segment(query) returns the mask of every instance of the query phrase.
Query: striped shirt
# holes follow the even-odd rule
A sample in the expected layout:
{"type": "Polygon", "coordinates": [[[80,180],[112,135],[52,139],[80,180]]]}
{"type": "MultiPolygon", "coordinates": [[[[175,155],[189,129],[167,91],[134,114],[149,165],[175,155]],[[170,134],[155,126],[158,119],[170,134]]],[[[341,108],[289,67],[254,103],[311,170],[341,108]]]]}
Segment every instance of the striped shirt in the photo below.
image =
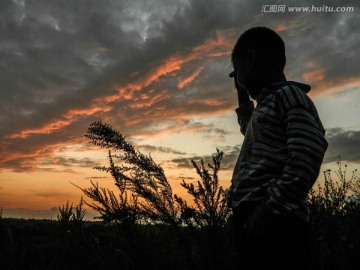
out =
{"type": "Polygon", "coordinates": [[[241,131],[245,136],[237,162],[234,169],[230,191],[230,206],[234,208],[245,202],[263,202],[264,208],[272,214],[286,216],[294,214],[307,222],[309,218],[309,213],[306,198],[309,191],[318,177],[321,164],[328,144],[324,137],[325,131],[312,101],[307,95],[311,88],[309,85],[290,81],[286,81],[273,84],[261,91],[256,99],[257,105],[255,109],[252,101],[244,103],[236,110],[241,131]]]}

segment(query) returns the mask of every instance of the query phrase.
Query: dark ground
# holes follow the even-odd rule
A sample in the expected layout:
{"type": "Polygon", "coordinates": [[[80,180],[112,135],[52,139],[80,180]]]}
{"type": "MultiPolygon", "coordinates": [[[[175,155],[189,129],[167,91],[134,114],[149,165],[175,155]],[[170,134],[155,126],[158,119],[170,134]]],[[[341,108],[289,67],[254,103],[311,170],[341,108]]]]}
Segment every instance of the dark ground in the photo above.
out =
{"type": "MultiPolygon", "coordinates": [[[[124,226],[117,224],[107,225],[100,222],[88,222],[63,224],[57,221],[45,220],[31,220],[3,218],[0,224],[0,269],[234,269],[235,261],[235,246],[232,235],[231,224],[223,228],[203,229],[188,228],[176,229],[166,225],[146,225],[124,226]]],[[[360,238],[359,215],[347,216],[335,216],[331,219],[323,220],[312,220],[310,237],[311,269],[323,269],[356,270],[360,269],[360,238]]]]}

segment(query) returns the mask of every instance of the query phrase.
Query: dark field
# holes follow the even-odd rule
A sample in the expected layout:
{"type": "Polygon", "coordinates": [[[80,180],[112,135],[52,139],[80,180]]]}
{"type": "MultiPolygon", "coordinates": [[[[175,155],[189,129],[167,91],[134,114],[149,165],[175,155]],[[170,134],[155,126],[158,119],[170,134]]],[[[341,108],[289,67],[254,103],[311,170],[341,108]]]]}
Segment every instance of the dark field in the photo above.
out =
{"type": "MultiPolygon", "coordinates": [[[[11,219],[3,218],[0,224],[0,269],[234,269],[236,262],[235,244],[233,240],[230,222],[222,228],[174,228],[168,225],[140,225],[126,226],[118,224],[104,224],[100,222],[64,223],[48,220],[35,220],[11,219]]],[[[311,269],[359,269],[360,263],[360,215],[358,210],[350,214],[321,219],[311,220],[310,261],[311,269]]]]}

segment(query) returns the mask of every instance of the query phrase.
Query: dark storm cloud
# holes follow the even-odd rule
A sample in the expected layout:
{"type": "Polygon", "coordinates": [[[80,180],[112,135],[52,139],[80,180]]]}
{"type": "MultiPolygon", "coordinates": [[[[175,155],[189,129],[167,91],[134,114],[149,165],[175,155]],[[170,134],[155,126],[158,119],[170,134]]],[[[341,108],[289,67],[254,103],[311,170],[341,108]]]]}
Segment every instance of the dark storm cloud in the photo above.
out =
{"type": "MultiPolygon", "coordinates": [[[[130,1],[126,2],[104,1],[99,5],[97,1],[1,1],[1,39],[0,52],[2,59],[0,66],[1,100],[0,133],[4,138],[25,130],[38,129],[52,122],[75,120],[64,116],[72,109],[88,109],[95,98],[115,93],[113,86],[117,84],[125,84],[133,79],[129,75],[136,71],[142,73],[162,59],[179,50],[193,47],[213,35],[213,29],[204,29],[210,19],[204,19],[198,2],[192,6],[181,2],[164,5],[159,10],[157,1],[130,1]],[[179,24],[178,21],[187,21],[195,25],[179,24]]],[[[6,143],[6,152],[14,152],[19,146],[12,139],[6,143]]],[[[37,147],[36,138],[32,135],[27,141],[30,147],[37,147]]],[[[120,110],[125,105],[119,104],[120,110]]]]}
{"type": "Polygon", "coordinates": [[[82,158],[80,159],[68,157],[57,156],[57,157],[50,158],[44,159],[39,163],[39,166],[43,166],[60,165],[66,167],[86,167],[91,168],[102,165],[100,163],[91,159],[87,158],[82,158]]]}
{"type": "MultiPolygon", "coordinates": [[[[129,75],[133,72],[143,72],[160,60],[180,50],[187,50],[213,36],[216,28],[220,29],[225,23],[234,22],[235,17],[231,16],[224,20],[222,14],[227,12],[229,8],[216,2],[211,4],[206,1],[195,1],[190,4],[180,1],[165,5],[156,1],[103,1],[100,6],[98,1],[53,1],[38,0],[34,1],[2,1],[2,16],[3,26],[1,30],[2,45],[0,51],[2,57],[0,81],[2,85],[1,98],[1,108],[7,117],[1,119],[1,132],[8,134],[24,128],[38,126],[60,116],[69,109],[88,107],[94,97],[103,96],[113,91],[113,84],[126,82],[131,80],[129,75]]],[[[236,2],[229,2],[230,6],[236,2]]]]}
{"type": "MultiPolygon", "coordinates": [[[[319,85],[322,79],[341,79],[359,76],[354,59],[359,53],[358,42],[360,37],[357,28],[359,16],[354,13],[329,14],[261,13],[262,2],[234,1],[201,0],[193,1],[125,1],[105,0],[101,2],[93,0],[55,1],[39,0],[0,1],[0,60],[0,150],[14,158],[0,160],[3,167],[21,171],[34,168],[34,163],[51,154],[54,149],[81,137],[90,123],[99,119],[110,122],[126,135],[153,134],[165,131],[177,130],[180,126],[191,129],[189,121],[193,115],[212,115],[231,110],[236,106],[227,74],[231,70],[229,54],[236,37],[246,28],[257,25],[266,25],[275,28],[282,24],[286,28],[280,33],[287,44],[290,79],[303,80],[303,72],[310,72],[306,78],[319,85]],[[180,59],[186,59],[192,52],[200,57],[180,64],[178,69],[162,74],[138,91],[130,89],[131,97],[126,99],[124,92],[118,100],[111,102],[103,101],[104,97],[118,94],[117,88],[146,78],[150,71],[175,55],[180,59]],[[222,38],[226,39],[223,45],[202,54],[192,49],[201,45],[210,46],[207,41],[219,42],[222,38]],[[216,53],[223,55],[216,57],[209,56],[216,53]],[[22,138],[10,135],[21,134],[22,138]]],[[[213,126],[210,133],[220,137],[228,134],[213,126]]],[[[337,1],[330,4],[344,6],[343,1],[337,1]]]]}
{"type": "Polygon", "coordinates": [[[348,82],[349,79],[354,80],[359,77],[359,70],[357,67],[357,61],[353,61],[360,53],[360,49],[358,45],[360,37],[359,31],[357,31],[360,20],[359,12],[360,6],[358,1],[343,1],[339,0],[333,1],[294,1],[258,1],[246,6],[253,16],[243,27],[239,27],[238,35],[246,28],[253,26],[267,26],[277,30],[285,42],[286,48],[287,63],[285,71],[288,79],[292,80],[305,81],[313,86],[312,94],[317,95],[331,87],[348,82]],[[289,12],[288,7],[307,7],[311,8],[321,8],[326,6],[335,8],[340,7],[353,7],[354,11],[344,12],[289,12]],[[285,5],[285,12],[260,12],[263,5],[285,5]]]}
{"type": "Polygon", "coordinates": [[[345,130],[341,128],[331,128],[333,129],[328,129],[326,134],[326,138],[329,144],[324,160],[324,162],[333,162],[338,160],[338,156],[341,156],[342,160],[360,163],[360,131],[350,130],[345,130]]]}
{"type": "Polygon", "coordinates": [[[108,179],[108,177],[101,177],[97,176],[94,176],[90,177],[85,177],[85,179],[90,180],[95,180],[104,179],[108,179]]]}
{"type": "MultiPolygon", "coordinates": [[[[292,13],[288,12],[281,14],[277,13],[273,14],[266,13],[261,16],[261,20],[264,25],[272,25],[270,20],[275,19],[276,24],[284,25],[284,30],[279,33],[285,41],[287,54],[287,64],[286,71],[289,79],[303,81],[310,83],[313,87],[311,94],[320,94],[332,87],[350,82],[357,79],[359,88],[359,70],[357,66],[356,56],[360,54],[360,49],[358,45],[360,38],[360,33],[356,29],[360,22],[359,10],[360,10],[358,1],[345,2],[341,1],[321,2],[306,1],[299,3],[292,3],[296,6],[318,6],[327,5],[337,7],[346,6],[355,7],[354,12],[334,13],[292,13]]],[[[292,5],[287,3],[288,6],[292,5]]]]}
{"type": "MultiPolygon", "coordinates": [[[[221,162],[221,169],[224,170],[233,170],[235,164],[240,151],[241,145],[237,145],[233,147],[230,146],[224,147],[220,149],[224,154],[223,158],[221,162]]],[[[208,163],[212,164],[212,156],[208,155],[209,156],[201,156],[203,157],[198,156],[186,158],[176,158],[171,160],[171,162],[175,163],[179,168],[185,168],[189,169],[193,168],[192,161],[191,163],[192,160],[199,164],[200,161],[203,160],[205,164],[209,164],[208,163]]]]}
{"type": "MultiPolygon", "coordinates": [[[[28,208],[4,208],[3,215],[3,216],[11,218],[23,218],[25,217],[31,219],[51,219],[55,218],[56,220],[57,212],[59,211],[58,207],[51,207],[51,208],[44,210],[36,210],[28,208]]],[[[68,193],[65,197],[61,197],[65,202],[64,198],[68,198],[69,197],[68,193]]],[[[92,216],[94,214],[92,213],[87,212],[87,219],[89,214],[92,216]]]]}
{"type": "MultiPolygon", "coordinates": [[[[117,18],[122,12],[122,6],[115,1],[104,1],[101,6],[95,1],[24,1],[22,5],[11,2],[2,10],[2,14],[10,14],[5,17],[1,36],[4,41],[1,49],[2,57],[2,69],[0,80],[2,84],[1,99],[1,108],[8,117],[1,119],[1,132],[15,132],[19,130],[39,126],[60,117],[70,109],[77,108],[87,108],[95,97],[111,92],[115,77],[124,73],[124,67],[118,66],[113,68],[120,63],[124,66],[130,55],[136,55],[137,46],[142,40],[140,34],[133,30],[125,31],[117,18]],[[21,19],[13,18],[11,10],[22,10],[21,19]]],[[[127,71],[131,70],[131,64],[126,64],[127,71]]]]}
{"type": "Polygon", "coordinates": [[[56,197],[61,198],[66,198],[70,195],[69,194],[68,192],[50,191],[52,190],[41,191],[37,191],[33,190],[32,192],[33,192],[35,196],[46,198],[52,198],[56,197]]]}
{"type": "MultiPolygon", "coordinates": [[[[51,133],[51,135],[47,134],[35,134],[31,136],[31,140],[24,138],[11,138],[13,139],[6,138],[0,141],[0,147],[4,144],[2,151],[4,154],[0,156],[0,168],[8,168],[14,171],[20,172],[25,171],[33,171],[37,169],[39,163],[43,160],[47,160],[52,159],[54,155],[53,153],[57,148],[64,149],[64,145],[76,143],[83,143],[85,149],[87,140],[83,137],[89,125],[88,120],[93,121],[96,119],[90,118],[86,120],[81,119],[77,122],[70,125],[63,129],[51,133]],[[12,146],[7,148],[7,145],[12,146]]],[[[89,149],[93,149],[91,146],[89,149]]]]}
{"type": "Polygon", "coordinates": [[[160,147],[148,145],[140,145],[139,147],[142,151],[146,153],[149,152],[155,152],[168,153],[178,155],[184,155],[187,153],[180,151],[176,150],[169,147],[160,147]]]}
{"type": "MultiPolygon", "coordinates": [[[[286,70],[291,79],[302,81],[312,84],[313,88],[313,94],[319,94],[331,87],[346,82],[350,79],[359,78],[359,70],[357,67],[357,62],[353,59],[360,54],[360,49],[358,45],[360,38],[360,33],[356,29],[360,22],[359,9],[359,1],[354,1],[348,2],[340,1],[322,2],[306,1],[306,2],[292,4],[296,6],[316,6],[320,7],[324,5],[339,7],[347,6],[354,7],[354,12],[334,13],[292,13],[276,14],[268,16],[263,16],[264,22],[269,22],[268,20],[277,16],[276,21],[284,26],[286,30],[279,32],[285,41],[287,53],[287,66],[286,70]]],[[[288,7],[291,4],[286,3],[288,7]]]]}

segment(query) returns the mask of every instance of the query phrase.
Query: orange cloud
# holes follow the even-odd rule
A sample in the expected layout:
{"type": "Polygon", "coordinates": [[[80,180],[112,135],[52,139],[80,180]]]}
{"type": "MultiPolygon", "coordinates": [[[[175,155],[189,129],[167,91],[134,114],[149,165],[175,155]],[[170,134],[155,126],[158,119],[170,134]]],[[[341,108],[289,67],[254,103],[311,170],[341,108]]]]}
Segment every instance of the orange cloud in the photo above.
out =
{"type": "Polygon", "coordinates": [[[197,100],[193,99],[188,101],[188,104],[201,104],[209,106],[220,106],[225,104],[229,101],[222,98],[217,98],[219,99],[215,99],[197,100]]]}
{"type": "Polygon", "coordinates": [[[150,70],[144,77],[137,81],[130,83],[123,87],[118,87],[116,88],[118,92],[117,94],[105,97],[104,100],[109,103],[127,99],[127,97],[132,97],[133,93],[139,91],[144,88],[159,80],[159,78],[166,75],[176,71],[180,70],[182,65],[188,60],[183,58],[182,58],[177,55],[174,55],[164,61],[162,65],[150,70]],[[125,96],[124,93],[128,93],[125,96]]]}
{"type": "Polygon", "coordinates": [[[325,71],[325,69],[321,68],[320,68],[304,73],[302,76],[307,83],[317,83],[323,81],[325,77],[324,73],[325,71]]]}
{"type": "Polygon", "coordinates": [[[197,78],[200,73],[204,68],[202,67],[200,67],[187,77],[181,80],[180,78],[178,85],[178,88],[181,89],[185,86],[190,83],[196,78],[197,78]]]}
{"type": "Polygon", "coordinates": [[[288,22],[287,23],[287,24],[280,23],[280,24],[273,27],[274,31],[278,32],[278,33],[283,31],[287,31],[287,30],[301,27],[301,23],[300,25],[299,22],[295,21],[290,21],[288,22]]]}
{"type": "Polygon", "coordinates": [[[175,118],[175,117],[168,121],[166,125],[159,129],[159,127],[155,130],[148,129],[143,131],[139,131],[131,137],[145,137],[147,138],[152,137],[157,137],[173,133],[175,134],[184,133],[188,133],[186,134],[193,133],[203,131],[207,126],[201,123],[199,123],[189,124],[189,122],[188,117],[184,116],[177,118],[175,118]]]}
{"type": "Polygon", "coordinates": [[[229,33],[229,31],[223,31],[225,32],[217,31],[216,34],[216,39],[210,39],[206,41],[202,44],[195,47],[192,51],[194,53],[199,53],[201,54],[205,52],[208,52],[214,48],[218,48],[225,47],[229,48],[229,41],[227,40],[227,36],[229,33]]]}
{"type": "MultiPolygon", "coordinates": [[[[36,171],[37,165],[43,158],[47,157],[52,156],[55,150],[56,149],[64,145],[66,143],[54,143],[47,146],[43,146],[39,149],[36,149],[28,153],[20,152],[22,153],[16,152],[5,152],[0,158],[0,164],[5,167],[10,167],[16,170],[36,171]]],[[[67,140],[66,145],[68,143],[67,140]]]]}
{"type": "Polygon", "coordinates": [[[150,69],[148,73],[143,76],[140,80],[132,82],[124,86],[119,86],[115,89],[119,92],[114,95],[108,96],[104,98],[105,102],[114,102],[125,99],[124,92],[129,93],[139,91],[144,88],[159,80],[163,76],[172,74],[177,71],[181,70],[182,66],[190,61],[197,60],[209,57],[217,57],[230,54],[231,44],[226,38],[226,32],[217,32],[216,39],[210,39],[192,49],[189,54],[185,55],[177,53],[162,61],[160,65],[150,69]]]}
{"type": "Polygon", "coordinates": [[[274,30],[277,32],[281,32],[289,29],[291,27],[288,25],[281,24],[277,26],[274,30]]]}
{"type": "Polygon", "coordinates": [[[67,120],[57,120],[53,122],[45,124],[42,127],[24,130],[18,133],[12,134],[6,137],[11,139],[18,138],[25,138],[32,134],[49,134],[53,132],[71,124],[73,120],[69,119],[65,119],[67,120]]]}
{"type": "Polygon", "coordinates": [[[104,53],[109,51],[109,49],[105,47],[101,47],[96,49],[99,50],[97,51],[104,53]]]}
{"type": "Polygon", "coordinates": [[[139,126],[131,132],[131,137],[145,137],[147,138],[152,137],[157,137],[174,133],[174,134],[183,133],[191,133],[203,130],[203,126],[193,124],[189,124],[189,120],[195,115],[199,117],[202,115],[210,116],[222,114],[229,112],[232,108],[228,100],[223,99],[201,100],[197,100],[193,99],[186,106],[187,110],[184,110],[183,106],[173,106],[170,111],[167,107],[159,106],[155,106],[143,113],[127,116],[124,111],[121,111],[122,115],[119,117],[126,120],[126,127],[135,126],[139,126]],[[147,125],[146,129],[142,129],[141,124],[142,124],[147,121],[147,125]],[[159,121],[156,119],[162,119],[162,126],[159,126],[159,121]]]}
{"type": "Polygon", "coordinates": [[[211,57],[220,57],[227,56],[231,55],[231,51],[228,50],[223,52],[218,52],[212,53],[207,56],[211,57]]]}
{"type": "Polygon", "coordinates": [[[139,109],[148,107],[152,106],[160,101],[168,99],[170,96],[170,94],[166,91],[161,91],[160,93],[151,98],[147,95],[141,95],[140,98],[135,98],[133,103],[127,106],[133,109],[139,109]]]}
{"type": "Polygon", "coordinates": [[[302,78],[306,81],[304,82],[311,84],[312,88],[317,91],[310,91],[309,96],[328,95],[346,88],[351,87],[360,87],[360,77],[347,77],[341,78],[343,77],[328,78],[326,75],[326,69],[319,67],[316,62],[311,61],[307,63],[307,67],[311,69],[311,70],[302,74],[302,78]]]}
{"type": "Polygon", "coordinates": [[[50,134],[67,126],[71,124],[76,121],[77,117],[82,116],[88,116],[93,115],[100,112],[107,112],[111,110],[111,106],[99,107],[98,108],[98,104],[93,104],[92,107],[84,109],[71,109],[60,117],[61,118],[53,121],[54,122],[47,123],[41,127],[32,129],[22,130],[21,132],[9,135],[5,138],[25,138],[32,134],[50,134]]]}
{"type": "Polygon", "coordinates": [[[329,95],[341,90],[352,87],[356,87],[360,88],[360,78],[358,77],[353,77],[349,78],[338,78],[331,80],[329,79],[325,79],[319,83],[312,85],[312,88],[317,90],[315,91],[316,92],[312,91],[308,94],[311,96],[325,95],[329,95]]]}

